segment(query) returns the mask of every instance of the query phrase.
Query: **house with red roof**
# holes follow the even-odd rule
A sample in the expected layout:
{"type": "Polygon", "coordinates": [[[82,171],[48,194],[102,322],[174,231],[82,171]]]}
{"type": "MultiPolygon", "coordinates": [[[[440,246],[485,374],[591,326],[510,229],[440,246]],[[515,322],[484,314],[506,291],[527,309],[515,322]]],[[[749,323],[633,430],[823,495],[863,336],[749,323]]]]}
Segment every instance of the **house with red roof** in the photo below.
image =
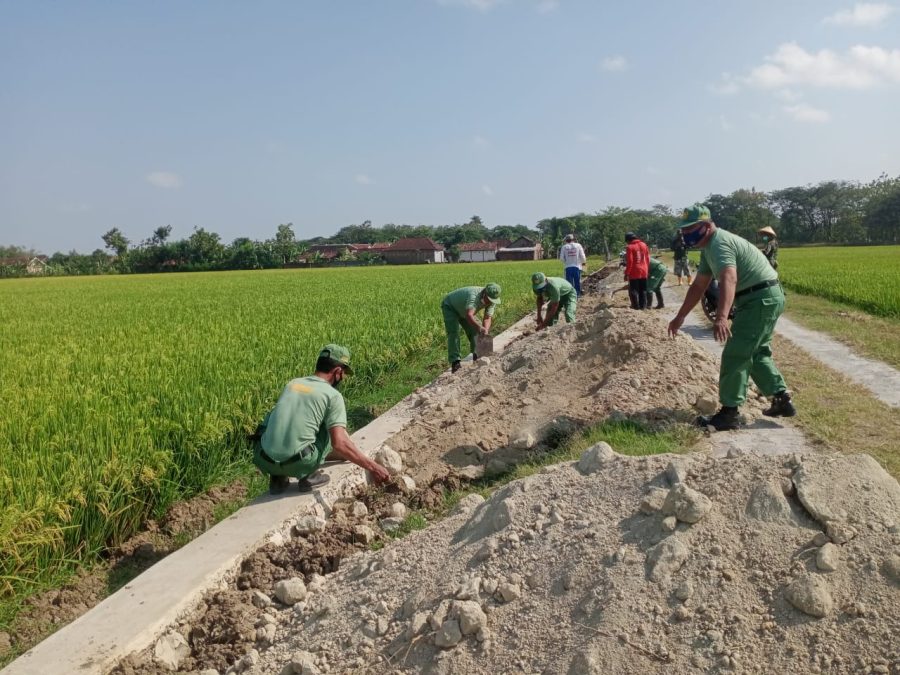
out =
{"type": "Polygon", "coordinates": [[[482,241],[477,242],[460,244],[458,247],[459,251],[459,262],[477,262],[496,261],[496,252],[499,247],[497,242],[482,241]]]}
{"type": "Polygon", "coordinates": [[[387,248],[380,252],[388,264],[407,264],[440,263],[446,262],[444,247],[426,237],[415,237],[411,238],[403,238],[396,241],[387,248]]]}

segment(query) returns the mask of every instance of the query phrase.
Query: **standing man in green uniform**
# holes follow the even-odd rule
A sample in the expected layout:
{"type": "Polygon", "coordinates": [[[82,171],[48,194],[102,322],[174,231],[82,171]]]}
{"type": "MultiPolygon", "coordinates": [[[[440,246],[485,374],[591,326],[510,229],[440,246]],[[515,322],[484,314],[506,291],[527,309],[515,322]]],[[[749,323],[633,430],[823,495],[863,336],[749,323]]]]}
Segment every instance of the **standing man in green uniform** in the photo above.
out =
{"type": "Polygon", "coordinates": [[[784,296],[777,274],[760,251],[747,240],[715,226],[707,207],[696,204],[684,210],[680,226],[686,246],[701,248],[701,260],[695,278],[676,317],[669,322],[668,331],[672,338],[676,335],[686,316],[700,300],[712,279],[717,277],[719,284],[719,297],[714,332],[715,339],[725,343],[720,367],[719,390],[720,409],[714,416],[698,418],[698,425],[712,426],[719,431],[739,428],[738,407],[745,401],[749,376],[764,395],[773,397],[772,405],[763,413],[768,416],[794,416],[796,412],[784,380],[772,359],[771,342],[775,325],[784,308],[784,296]],[[734,304],[735,316],[730,329],[727,318],[734,304]]]}
{"type": "Polygon", "coordinates": [[[489,332],[495,307],[500,304],[501,287],[495,283],[490,283],[483,287],[473,286],[460,288],[447,294],[443,299],[441,305],[447,336],[448,359],[453,373],[461,367],[460,327],[466,332],[474,359],[477,359],[475,339],[478,334],[487,335],[489,332]],[[484,308],[483,323],[479,321],[475,314],[484,308]]]}
{"type": "Polygon", "coordinates": [[[347,419],[344,399],[337,389],[345,374],[352,374],[349,349],[339,345],[329,344],[322,349],[317,360],[314,375],[291,380],[285,387],[272,411],[268,413],[255,435],[253,462],[262,472],[270,476],[269,493],[278,494],[286,488],[290,477],[298,477],[300,492],[307,492],[328,482],[329,477],[317,470],[329,456],[354,463],[372,473],[377,482],[390,480],[388,471],[358,450],[347,432],[347,419]]]}
{"type": "Polygon", "coordinates": [[[668,270],[664,263],[655,258],[650,258],[649,265],[649,275],[647,285],[647,297],[646,304],[648,308],[652,307],[653,301],[653,295],[655,294],[657,302],[655,309],[665,308],[661,289],[668,270]]]}
{"type": "Polygon", "coordinates": [[[555,277],[546,277],[542,272],[537,272],[532,275],[532,287],[536,297],[537,331],[556,324],[559,318],[559,314],[563,310],[567,323],[573,323],[575,319],[577,300],[577,293],[573,285],[564,279],[555,277]],[[545,302],[547,307],[542,320],[542,309],[545,302]]]}

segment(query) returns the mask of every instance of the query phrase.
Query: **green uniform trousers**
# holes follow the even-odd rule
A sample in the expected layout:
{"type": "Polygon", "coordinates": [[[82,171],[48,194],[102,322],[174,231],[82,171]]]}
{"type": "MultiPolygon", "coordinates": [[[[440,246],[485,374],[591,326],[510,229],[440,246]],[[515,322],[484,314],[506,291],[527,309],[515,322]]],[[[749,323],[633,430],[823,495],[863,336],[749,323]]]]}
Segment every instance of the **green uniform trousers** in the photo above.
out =
{"type": "Polygon", "coordinates": [[[564,313],[565,318],[567,323],[573,323],[575,319],[577,303],[577,296],[574,292],[566,296],[562,297],[553,315],[546,317],[545,322],[548,325],[554,325],[558,322],[560,313],[564,313]]]}
{"type": "Polygon", "coordinates": [[[745,297],[738,298],[735,308],[735,316],[731,327],[732,335],[725,344],[722,355],[719,380],[719,400],[722,405],[737,407],[745,402],[749,376],[752,380],[766,397],[785,390],[787,385],[772,359],[771,343],[775,325],[784,308],[785,298],[781,286],[774,286],[753,293],[745,297]]]}
{"type": "Polygon", "coordinates": [[[667,270],[661,270],[663,271],[653,273],[648,277],[647,288],[647,293],[652,293],[661,288],[667,274],[667,270]]]}
{"type": "Polygon", "coordinates": [[[453,308],[448,303],[442,303],[441,306],[447,337],[447,341],[448,359],[451,364],[456,361],[461,360],[460,333],[460,327],[464,330],[469,340],[471,352],[475,354],[475,340],[478,333],[477,329],[473,326],[463,317],[461,318],[453,308]]]}
{"type": "Polygon", "coordinates": [[[288,476],[300,479],[305,478],[313,473],[324,463],[332,448],[329,440],[325,449],[321,452],[313,445],[294,457],[282,462],[275,462],[264,456],[261,444],[258,440],[254,442],[253,463],[264,473],[271,476],[288,476]]]}

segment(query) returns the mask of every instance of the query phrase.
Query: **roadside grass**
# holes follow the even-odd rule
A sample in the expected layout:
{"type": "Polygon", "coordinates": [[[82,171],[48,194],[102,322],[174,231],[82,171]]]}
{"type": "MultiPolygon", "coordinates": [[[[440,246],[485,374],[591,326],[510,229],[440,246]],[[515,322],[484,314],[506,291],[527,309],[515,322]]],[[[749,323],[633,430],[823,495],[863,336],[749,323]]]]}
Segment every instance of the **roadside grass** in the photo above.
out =
{"type": "MultiPolygon", "coordinates": [[[[417,510],[410,513],[398,529],[389,534],[390,539],[399,539],[416,530],[422,529],[432,522],[447,516],[465,496],[476,493],[487,499],[496,489],[511,482],[539,473],[543,468],[557,463],[577,460],[586,449],[601,441],[607,442],[617,453],[630,456],[643,456],[667,453],[682,453],[691,451],[703,437],[699,431],[687,425],[677,424],[663,430],[657,430],[629,420],[616,421],[605,421],[582,430],[565,440],[557,447],[535,456],[506,473],[495,477],[477,480],[460,489],[447,492],[437,509],[417,510]]],[[[373,550],[379,550],[384,547],[386,540],[380,539],[369,546],[373,550]]]]}
{"type": "Polygon", "coordinates": [[[774,345],[777,362],[794,394],[798,415],[790,421],[800,428],[814,441],[820,443],[830,449],[846,453],[866,453],[874,456],[892,476],[900,481],[900,417],[894,409],[876,399],[865,389],[815,359],[789,341],[776,335],[774,345]]]}
{"type": "Polygon", "coordinates": [[[849,305],[810,295],[789,292],[787,296],[786,309],[786,316],[807,328],[827,334],[847,345],[861,355],[882,361],[896,368],[900,368],[900,319],[874,316],[849,305]]]}

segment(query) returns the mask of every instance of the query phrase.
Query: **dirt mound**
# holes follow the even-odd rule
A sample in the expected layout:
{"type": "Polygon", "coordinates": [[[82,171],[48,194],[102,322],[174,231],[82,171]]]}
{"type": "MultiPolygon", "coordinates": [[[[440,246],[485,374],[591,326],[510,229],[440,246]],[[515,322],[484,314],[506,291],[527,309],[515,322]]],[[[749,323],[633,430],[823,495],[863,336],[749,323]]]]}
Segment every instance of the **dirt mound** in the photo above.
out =
{"type": "MultiPolygon", "coordinates": [[[[706,454],[629,459],[599,444],[576,463],[560,464],[498,490],[488,501],[470,494],[449,518],[394,543],[386,533],[401,527],[408,508],[432,507],[463,481],[498,472],[553,447],[583,424],[623,415],[659,425],[692,420],[698,408],[716,407],[717,362],[687,336],[667,340],[663,313],[632,311],[591,296],[579,305],[579,322],[524,336],[500,355],[484,358],[418,392],[416,420],[388,442],[423,488],[415,489],[406,476],[387,489],[371,490],[336,504],[327,521],[313,516],[301,518],[290,537],[280,537],[248,558],[230,586],[213,594],[149,650],[120,664],[115,673],[210,672],[224,673],[413,672],[453,673],[528,672],[557,673],[842,671],[900,669],[900,556],[900,487],[867,457],[754,457],[736,451],[720,461],[706,454]]],[[[761,408],[756,398],[743,409],[752,418],[761,408]]]]}
{"type": "Polygon", "coordinates": [[[551,467],[545,473],[512,484],[494,494],[491,499],[378,552],[363,553],[308,595],[302,608],[276,610],[276,643],[245,669],[252,673],[278,673],[289,663],[306,659],[325,672],[386,672],[483,673],[516,671],[549,673],[662,672],[847,672],[900,667],[900,590],[895,557],[900,541],[900,487],[867,457],[740,458],[716,460],[704,456],[629,458],[609,454],[582,472],[573,463],[551,467]],[[859,489],[843,520],[818,521],[801,496],[828,488],[834,470],[859,489]]]}
{"type": "MultiPolygon", "coordinates": [[[[402,453],[416,480],[426,480],[445,471],[448,464],[464,471],[466,475],[477,476],[480,472],[499,473],[534,452],[542,452],[559,437],[571,433],[572,429],[617,415],[629,416],[653,425],[692,420],[697,414],[696,404],[716,407],[717,361],[685,335],[673,340],[666,338],[666,316],[657,311],[640,311],[608,306],[604,298],[588,296],[579,304],[578,322],[526,335],[498,356],[483,358],[453,376],[446,374],[419,394],[419,418],[389,442],[391,447],[402,453]]],[[[760,407],[756,398],[743,408],[746,415],[758,415],[760,407]]]]}

